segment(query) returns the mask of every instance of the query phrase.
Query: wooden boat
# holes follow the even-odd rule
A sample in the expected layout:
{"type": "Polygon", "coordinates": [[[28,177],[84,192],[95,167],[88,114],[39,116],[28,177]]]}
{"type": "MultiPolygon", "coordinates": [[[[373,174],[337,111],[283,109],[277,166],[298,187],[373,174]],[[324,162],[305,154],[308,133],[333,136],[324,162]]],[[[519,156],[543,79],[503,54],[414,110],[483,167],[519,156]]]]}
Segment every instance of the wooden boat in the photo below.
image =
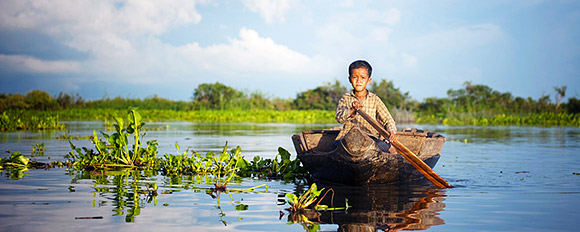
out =
{"type": "MultiPolygon", "coordinates": [[[[292,136],[297,155],[314,180],[353,185],[381,184],[407,181],[424,177],[424,176],[417,170],[401,155],[394,152],[388,154],[388,145],[384,142],[370,137],[358,127],[353,127],[344,137],[336,148],[332,149],[334,141],[340,131],[336,129],[326,130],[313,130],[305,131],[301,134],[292,136]]],[[[445,141],[445,137],[436,133],[413,129],[406,129],[396,134],[399,141],[407,147],[429,166],[433,168],[438,160],[445,141]]]]}

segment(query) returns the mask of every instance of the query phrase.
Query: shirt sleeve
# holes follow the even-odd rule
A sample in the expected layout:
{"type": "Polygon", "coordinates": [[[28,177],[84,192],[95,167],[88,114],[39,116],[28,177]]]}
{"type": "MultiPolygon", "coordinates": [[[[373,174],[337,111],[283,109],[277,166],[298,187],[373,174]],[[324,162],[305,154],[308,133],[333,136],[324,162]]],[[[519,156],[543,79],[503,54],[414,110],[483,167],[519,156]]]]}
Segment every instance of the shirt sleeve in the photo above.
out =
{"type": "Polygon", "coordinates": [[[397,130],[395,122],[389,111],[384,103],[379,98],[377,102],[377,119],[378,119],[380,124],[381,124],[385,127],[387,131],[392,132],[396,132],[397,130]]]}
{"type": "Polygon", "coordinates": [[[351,105],[347,95],[344,95],[340,100],[337,106],[335,117],[336,121],[340,123],[341,124],[345,124],[345,123],[355,118],[350,115],[350,105],[351,105]]]}

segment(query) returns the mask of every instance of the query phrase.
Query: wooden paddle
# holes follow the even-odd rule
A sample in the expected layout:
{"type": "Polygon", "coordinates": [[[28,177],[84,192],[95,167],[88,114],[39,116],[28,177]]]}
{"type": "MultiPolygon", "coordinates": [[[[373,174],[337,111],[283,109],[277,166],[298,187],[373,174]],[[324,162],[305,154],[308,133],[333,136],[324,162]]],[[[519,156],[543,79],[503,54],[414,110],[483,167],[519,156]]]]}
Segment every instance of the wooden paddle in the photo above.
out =
{"type": "MultiPolygon", "coordinates": [[[[393,141],[389,141],[401,155],[415,167],[419,171],[428,179],[434,184],[439,187],[444,188],[451,188],[452,186],[448,183],[436,173],[426,164],[411,151],[401,143],[397,140],[393,141]]],[[[388,140],[390,133],[383,128],[385,127],[382,126],[367,114],[360,109],[355,110],[366,120],[384,137],[388,140]]]]}

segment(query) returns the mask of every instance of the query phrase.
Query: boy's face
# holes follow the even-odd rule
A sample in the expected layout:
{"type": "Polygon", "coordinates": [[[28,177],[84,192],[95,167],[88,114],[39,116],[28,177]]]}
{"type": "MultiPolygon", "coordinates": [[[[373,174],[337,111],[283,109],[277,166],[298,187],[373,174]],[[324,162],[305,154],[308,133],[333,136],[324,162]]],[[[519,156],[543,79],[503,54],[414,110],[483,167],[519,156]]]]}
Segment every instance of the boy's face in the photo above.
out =
{"type": "Polygon", "coordinates": [[[352,74],[349,78],[350,82],[357,93],[358,92],[362,92],[366,90],[366,86],[370,83],[371,79],[368,74],[368,70],[366,68],[362,67],[361,68],[353,69],[352,74]]]}

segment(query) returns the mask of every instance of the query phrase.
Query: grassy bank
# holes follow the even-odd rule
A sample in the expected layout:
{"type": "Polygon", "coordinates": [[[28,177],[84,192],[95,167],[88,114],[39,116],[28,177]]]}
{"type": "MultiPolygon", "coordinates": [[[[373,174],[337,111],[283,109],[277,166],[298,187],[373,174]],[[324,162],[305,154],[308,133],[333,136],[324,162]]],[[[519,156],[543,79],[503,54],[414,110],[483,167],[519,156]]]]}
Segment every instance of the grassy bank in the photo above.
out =
{"type": "MultiPolygon", "coordinates": [[[[163,110],[147,110],[143,109],[138,111],[142,112],[143,120],[148,122],[165,121],[215,122],[231,123],[242,122],[269,123],[335,123],[333,111],[317,110],[291,110],[287,111],[265,110],[207,110],[185,111],[163,110]]],[[[3,112],[0,116],[0,129],[4,131],[25,130],[61,130],[65,128],[61,121],[109,121],[115,117],[125,117],[127,110],[113,109],[68,109],[66,110],[45,111],[29,110],[11,110],[3,112]]]]}
{"type": "MultiPolygon", "coordinates": [[[[318,110],[307,110],[303,111],[299,110],[282,111],[270,110],[205,110],[185,111],[163,110],[139,110],[142,114],[145,121],[179,121],[202,122],[246,122],[269,123],[273,122],[278,123],[330,123],[334,122],[334,112],[318,110]]],[[[54,114],[59,116],[62,120],[103,120],[112,118],[113,115],[119,117],[126,114],[126,110],[81,109],[73,109],[71,110],[64,110],[53,112],[54,114]]]]}
{"type": "Polygon", "coordinates": [[[61,123],[58,114],[53,114],[50,112],[24,111],[19,110],[19,111],[7,111],[0,113],[0,131],[30,130],[61,130],[65,129],[65,125],[61,123]]]}
{"type": "MultiPolygon", "coordinates": [[[[290,110],[286,111],[268,110],[204,110],[186,111],[141,109],[143,120],[148,122],[171,121],[183,121],[209,123],[215,122],[222,123],[252,122],[257,123],[336,123],[334,116],[334,111],[320,110],[290,110]]],[[[5,111],[0,114],[0,130],[4,131],[27,130],[62,130],[66,129],[62,121],[105,121],[110,122],[112,118],[126,115],[127,110],[115,109],[69,109],[65,110],[46,111],[28,110],[13,110],[5,111]]],[[[434,115],[422,116],[415,115],[415,123],[420,124],[466,125],[487,126],[569,126],[580,127],[580,114],[544,112],[524,115],[506,114],[488,114],[456,113],[445,116],[438,116],[434,115]]],[[[398,123],[412,123],[408,119],[414,116],[407,115],[401,118],[401,112],[394,111],[393,115],[398,123]]]]}
{"type": "Polygon", "coordinates": [[[523,115],[508,115],[504,114],[483,116],[479,115],[466,113],[454,114],[453,116],[439,117],[433,115],[422,117],[418,117],[416,121],[420,124],[432,124],[455,125],[493,126],[567,126],[580,127],[580,114],[558,113],[546,112],[544,113],[539,113],[523,115]]]}

